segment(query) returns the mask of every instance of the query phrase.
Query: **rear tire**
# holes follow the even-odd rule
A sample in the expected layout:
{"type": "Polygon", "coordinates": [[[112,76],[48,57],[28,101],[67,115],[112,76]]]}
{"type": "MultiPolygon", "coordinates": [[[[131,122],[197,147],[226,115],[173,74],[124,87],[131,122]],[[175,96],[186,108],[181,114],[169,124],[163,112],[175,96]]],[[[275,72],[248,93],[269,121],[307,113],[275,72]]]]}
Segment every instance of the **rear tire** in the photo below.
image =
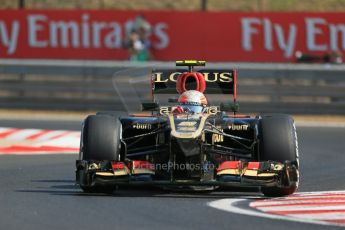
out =
{"type": "Polygon", "coordinates": [[[299,164],[298,157],[298,144],[296,130],[293,118],[289,115],[277,114],[276,115],[264,116],[260,119],[258,129],[259,127],[259,137],[260,141],[259,146],[259,161],[267,161],[265,160],[275,161],[283,163],[286,161],[290,161],[296,167],[297,171],[297,180],[296,184],[289,187],[262,187],[261,190],[264,195],[273,197],[291,195],[297,190],[298,186],[298,168],[299,164]]]}
{"type": "MultiPolygon", "coordinates": [[[[117,116],[101,115],[90,115],[85,119],[84,126],[82,132],[82,140],[80,158],[82,160],[90,161],[95,160],[104,161],[102,160],[111,161],[115,161],[120,159],[120,151],[121,143],[120,139],[121,135],[121,122],[117,116]]],[[[82,191],[89,193],[102,193],[111,194],[115,190],[115,186],[107,186],[93,185],[89,186],[81,185],[82,191]]]]}

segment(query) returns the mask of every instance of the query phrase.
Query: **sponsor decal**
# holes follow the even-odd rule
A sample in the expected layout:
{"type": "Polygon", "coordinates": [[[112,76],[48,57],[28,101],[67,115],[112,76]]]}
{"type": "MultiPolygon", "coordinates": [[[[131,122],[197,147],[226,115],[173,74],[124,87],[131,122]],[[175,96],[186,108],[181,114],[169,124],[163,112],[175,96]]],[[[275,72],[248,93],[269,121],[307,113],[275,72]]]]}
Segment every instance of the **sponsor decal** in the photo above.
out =
{"type": "Polygon", "coordinates": [[[135,123],[137,124],[133,124],[132,127],[135,129],[151,129],[152,127],[152,125],[151,124],[139,123],[135,123]]]}
{"type": "MultiPolygon", "coordinates": [[[[213,73],[206,72],[202,72],[203,75],[206,82],[220,82],[229,83],[233,81],[233,73],[231,72],[211,72],[213,73]]],[[[155,72],[153,78],[154,76],[154,82],[157,83],[176,82],[181,73],[182,72],[175,72],[171,73],[168,75],[167,76],[162,73],[164,72],[155,72]]]]}
{"type": "Polygon", "coordinates": [[[182,121],[184,122],[180,122],[177,126],[195,126],[197,122],[195,121],[182,121]]]}
{"type": "Polygon", "coordinates": [[[218,108],[215,106],[209,106],[211,107],[206,107],[205,109],[205,113],[212,115],[214,115],[218,113],[218,108]]]}
{"type": "Polygon", "coordinates": [[[247,131],[249,126],[250,125],[239,125],[231,124],[233,125],[229,125],[228,128],[230,130],[246,131],[247,131]]]}
{"type": "Polygon", "coordinates": [[[224,141],[224,136],[219,134],[213,134],[212,137],[212,144],[222,142],[224,141]]]}
{"type": "Polygon", "coordinates": [[[190,131],[188,132],[192,131],[196,131],[197,128],[195,127],[188,127],[182,126],[184,127],[179,127],[178,126],[177,131],[190,131]]]}
{"type": "MultiPolygon", "coordinates": [[[[218,107],[216,106],[212,106],[208,107],[204,107],[204,109],[202,113],[203,114],[205,114],[214,115],[218,113],[218,107]]],[[[172,110],[173,112],[176,108],[176,106],[161,106],[160,109],[160,114],[163,115],[168,115],[172,110]]],[[[198,118],[198,116],[195,117],[198,118]]],[[[182,115],[184,116],[183,113],[182,115]]]]}
{"type": "Polygon", "coordinates": [[[171,110],[171,107],[166,106],[162,106],[161,108],[160,106],[160,114],[163,115],[168,115],[171,110]]]}
{"type": "MultiPolygon", "coordinates": [[[[148,36],[153,48],[152,53],[156,60],[175,60],[183,57],[188,58],[201,56],[208,61],[249,61],[294,62],[296,50],[313,55],[323,55],[327,52],[336,51],[345,52],[345,20],[342,12],[321,13],[299,12],[268,13],[262,14],[246,12],[194,12],[192,16],[187,12],[145,11],[144,16],[151,25],[151,32],[148,36]],[[194,26],[185,27],[186,20],[194,26]],[[226,27],[217,25],[223,25],[226,21],[226,27]],[[212,44],[212,46],[205,46],[205,44],[212,44]]],[[[81,59],[123,60],[128,58],[128,52],[122,46],[135,17],[139,14],[136,11],[96,10],[18,10],[2,9],[0,13],[0,58],[81,59]]],[[[225,82],[231,81],[228,73],[209,74],[205,73],[205,79],[210,82],[220,80],[225,82]]],[[[178,73],[176,73],[166,79],[158,76],[156,81],[176,81],[178,73]]]]}
{"type": "Polygon", "coordinates": [[[197,128],[196,124],[198,123],[195,121],[184,121],[177,124],[177,130],[180,131],[195,131],[197,128]]]}
{"type": "MultiPolygon", "coordinates": [[[[224,136],[220,134],[212,134],[212,144],[217,143],[224,142],[224,136]]],[[[219,130],[219,131],[223,132],[223,129],[218,128],[219,130]]]]}

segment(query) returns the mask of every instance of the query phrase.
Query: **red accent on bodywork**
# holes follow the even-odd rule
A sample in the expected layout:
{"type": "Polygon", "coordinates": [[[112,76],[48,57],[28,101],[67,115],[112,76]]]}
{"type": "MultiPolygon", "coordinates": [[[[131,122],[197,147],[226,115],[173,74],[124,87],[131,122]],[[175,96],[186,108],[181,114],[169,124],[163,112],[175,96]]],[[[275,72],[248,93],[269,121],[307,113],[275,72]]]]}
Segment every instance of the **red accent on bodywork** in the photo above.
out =
{"type": "Polygon", "coordinates": [[[224,161],[226,162],[222,162],[218,168],[217,171],[219,171],[227,169],[237,169],[241,167],[241,161],[224,161]]]}
{"type": "Polygon", "coordinates": [[[123,168],[125,168],[125,164],[122,162],[112,162],[112,166],[113,170],[125,169],[123,168]]]}
{"type": "Polygon", "coordinates": [[[260,162],[249,162],[248,165],[248,169],[251,170],[255,170],[259,169],[260,165],[260,162]]]}
{"type": "Polygon", "coordinates": [[[134,168],[145,169],[154,170],[154,165],[148,161],[136,160],[134,161],[132,161],[132,166],[134,170],[134,168]]]}
{"type": "Polygon", "coordinates": [[[130,115],[130,116],[137,117],[152,117],[152,114],[150,113],[133,113],[131,114],[130,115]]]}
{"type": "Polygon", "coordinates": [[[173,111],[174,114],[180,114],[184,112],[184,111],[183,107],[179,106],[177,106],[173,111]]]}

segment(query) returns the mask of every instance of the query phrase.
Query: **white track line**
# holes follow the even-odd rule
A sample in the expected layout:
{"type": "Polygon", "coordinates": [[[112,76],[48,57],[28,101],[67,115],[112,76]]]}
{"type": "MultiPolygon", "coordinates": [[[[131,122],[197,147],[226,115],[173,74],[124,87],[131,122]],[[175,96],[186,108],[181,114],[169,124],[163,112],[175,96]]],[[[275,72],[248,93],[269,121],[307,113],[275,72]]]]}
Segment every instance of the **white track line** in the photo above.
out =
{"type": "Polygon", "coordinates": [[[221,210],[238,214],[281,220],[294,221],[306,223],[325,225],[341,226],[345,227],[344,223],[337,223],[338,219],[341,222],[345,219],[345,191],[327,191],[325,192],[317,192],[297,193],[294,195],[287,197],[270,199],[259,201],[261,200],[251,202],[249,207],[241,207],[237,204],[240,202],[251,201],[251,199],[223,199],[210,202],[206,205],[221,210]]]}
{"type": "Polygon", "coordinates": [[[335,213],[337,212],[334,212],[330,213],[322,213],[314,214],[316,213],[311,214],[307,213],[303,214],[289,214],[289,216],[293,217],[297,217],[297,218],[301,217],[312,220],[344,220],[345,218],[345,213],[343,212],[335,213]]]}
{"type": "MultiPolygon", "coordinates": [[[[300,199],[296,200],[289,200],[291,199],[284,201],[274,201],[276,200],[270,201],[262,201],[264,202],[257,201],[251,204],[250,203],[250,207],[258,208],[270,206],[270,207],[275,206],[280,206],[292,204],[315,204],[313,203],[319,204],[321,201],[321,200],[310,200],[308,199],[304,200],[300,199]]],[[[334,199],[330,199],[330,197],[327,197],[327,199],[323,199],[322,198],[322,202],[332,203],[336,203],[343,202],[345,201],[344,199],[335,199],[338,197],[334,197],[334,199]]]]}
{"type": "Polygon", "coordinates": [[[243,201],[249,201],[246,199],[220,199],[222,200],[218,200],[207,203],[208,206],[221,210],[237,214],[247,215],[251,216],[260,217],[278,220],[283,220],[299,222],[323,225],[327,225],[342,226],[341,224],[327,222],[325,221],[306,219],[302,219],[302,218],[271,214],[259,212],[260,211],[246,209],[239,207],[236,206],[237,203],[243,201]]]}
{"type": "Polygon", "coordinates": [[[292,206],[288,205],[277,206],[267,207],[260,207],[256,209],[258,209],[265,212],[270,212],[289,211],[304,211],[323,210],[345,210],[345,204],[339,205],[331,205],[319,206],[315,206],[318,204],[311,205],[311,206],[304,204],[302,204],[297,206],[295,205],[292,206]]]}

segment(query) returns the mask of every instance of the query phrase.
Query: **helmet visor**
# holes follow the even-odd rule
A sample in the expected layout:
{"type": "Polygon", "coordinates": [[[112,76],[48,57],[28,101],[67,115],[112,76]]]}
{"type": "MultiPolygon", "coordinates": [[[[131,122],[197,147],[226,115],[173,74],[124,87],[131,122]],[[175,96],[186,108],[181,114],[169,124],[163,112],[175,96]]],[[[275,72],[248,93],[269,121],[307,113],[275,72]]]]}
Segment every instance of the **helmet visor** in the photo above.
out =
{"type": "Polygon", "coordinates": [[[181,106],[183,107],[185,111],[191,111],[195,113],[202,113],[204,109],[204,107],[200,105],[193,105],[185,104],[181,106]]]}

